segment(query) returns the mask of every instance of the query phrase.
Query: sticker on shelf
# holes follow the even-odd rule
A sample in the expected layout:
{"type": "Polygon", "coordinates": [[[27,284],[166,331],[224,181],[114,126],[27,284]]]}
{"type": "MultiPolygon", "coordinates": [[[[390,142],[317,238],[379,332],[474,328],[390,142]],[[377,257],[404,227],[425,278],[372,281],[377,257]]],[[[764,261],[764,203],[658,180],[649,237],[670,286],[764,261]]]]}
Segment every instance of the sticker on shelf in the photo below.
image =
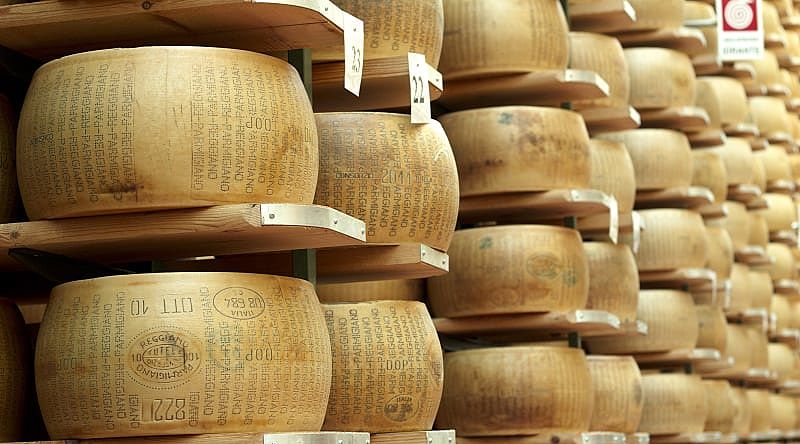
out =
{"type": "Polygon", "coordinates": [[[343,13],[344,31],[344,56],[345,74],[344,79],[345,85],[345,89],[356,96],[359,96],[362,79],[364,44],[364,25],[363,21],[347,13],[343,13]]]}
{"type": "Polygon", "coordinates": [[[423,54],[408,52],[408,65],[411,103],[411,122],[417,124],[424,124],[431,122],[430,92],[428,84],[429,82],[429,70],[423,54]]]}

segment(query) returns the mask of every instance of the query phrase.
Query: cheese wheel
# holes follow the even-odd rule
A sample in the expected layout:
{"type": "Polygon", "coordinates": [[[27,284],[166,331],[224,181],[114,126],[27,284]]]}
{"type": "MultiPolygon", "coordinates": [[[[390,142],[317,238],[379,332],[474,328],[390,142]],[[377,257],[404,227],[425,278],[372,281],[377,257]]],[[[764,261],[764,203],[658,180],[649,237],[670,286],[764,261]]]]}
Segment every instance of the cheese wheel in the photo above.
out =
{"type": "Polygon", "coordinates": [[[692,185],[706,188],[712,191],[714,198],[714,202],[720,204],[724,202],[727,195],[728,181],[725,167],[725,163],[720,154],[711,150],[692,150],[692,185]]]}
{"type": "Polygon", "coordinates": [[[800,329],[800,301],[794,300],[791,302],[792,314],[792,318],[790,328],[796,329],[800,329]]]}
{"type": "Polygon", "coordinates": [[[160,273],[116,276],[72,282],[54,288],[39,331],[35,360],[36,382],[39,402],[47,429],[52,439],[238,432],[287,432],[321,430],[330,391],[331,369],[331,347],[322,310],[310,282],[285,277],[237,273],[160,273]]]}
{"type": "Polygon", "coordinates": [[[734,261],[734,249],[732,241],[727,231],[723,228],[708,226],[706,228],[707,235],[708,255],[707,267],[715,272],[718,280],[723,280],[729,278],[734,261]]]}
{"type": "Polygon", "coordinates": [[[789,160],[785,148],[774,146],[770,146],[763,150],[753,153],[762,161],[768,183],[781,180],[791,181],[793,179],[789,160]]]}
{"type": "Polygon", "coordinates": [[[792,177],[796,180],[800,179],[800,154],[795,153],[788,155],[789,164],[792,175],[792,177]]]}
{"type": "Polygon", "coordinates": [[[768,0],[773,3],[781,17],[789,17],[795,15],[795,9],[793,0],[768,0]]]}
{"type": "Polygon", "coordinates": [[[642,378],[635,360],[629,356],[587,356],[588,366],[591,377],[594,396],[594,406],[589,431],[613,432],[629,434],[636,432],[641,418],[643,403],[643,397],[642,378]]]}
{"type": "Polygon", "coordinates": [[[726,355],[733,358],[734,362],[731,371],[740,372],[745,372],[751,367],[752,359],[752,351],[750,347],[750,340],[748,336],[748,328],[740,324],[728,324],[726,328],[727,334],[727,340],[726,355]]]}
{"type": "Polygon", "coordinates": [[[750,218],[748,214],[746,205],[739,202],[732,201],[728,201],[723,205],[727,213],[726,218],[721,218],[711,223],[724,228],[730,236],[735,250],[740,250],[748,246],[750,235],[750,218]]]}
{"type": "MultiPolygon", "coordinates": [[[[684,21],[697,20],[707,20],[716,18],[715,10],[713,6],[700,1],[687,1],[684,2],[683,13],[684,21]]],[[[700,54],[707,54],[717,56],[718,47],[716,26],[701,26],[697,27],[703,34],[706,40],[706,45],[700,54]]]]}
{"type": "Polygon", "coordinates": [[[705,423],[704,430],[710,432],[732,433],[736,416],[736,408],[733,390],[728,381],[707,380],[702,382],[705,388],[708,404],[708,415],[705,423]]]}
{"type": "Polygon", "coordinates": [[[331,392],[323,429],[336,431],[347,430],[375,433],[431,430],[438,409],[443,387],[443,356],[437,333],[424,303],[412,301],[382,301],[362,303],[322,305],[331,341],[333,360],[331,392]]]}
{"type": "Polygon", "coordinates": [[[649,333],[645,336],[633,336],[590,338],[584,339],[591,353],[598,354],[622,354],[660,352],[682,349],[693,349],[698,339],[698,320],[691,294],[672,290],[641,290],[639,297],[637,318],[647,323],[649,333]]]}
{"type": "Polygon", "coordinates": [[[705,230],[702,218],[698,213],[689,210],[671,209],[655,209],[639,211],[640,216],[644,222],[646,230],[642,231],[639,250],[636,254],[637,265],[640,271],[649,271],[668,270],[684,268],[703,268],[707,260],[707,249],[705,230]]]}
{"type": "Polygon", "coordinates": [[[771,419],[770,421],[771,429],[788,432],[795,430],[795,425],[798,419],[797,417],[794,399],[791,396],[775,394],[770,394],[770,405],[771,419]]]}
{"type": "Polygon", "coordinates": [[[639,129],[626,131],[600,134],[596,137],[600,139],[623,143],[627,149],[634,167],[635,177],[636,190],[649,190],[690,186],[692,181],[692,154],[691,147],[687,138],[684,134],[676,131],[660,129],[639,129]]]}
{"type": "Polygon", "coordinates": [[[16,137],[16,117],[9,99],[0,93],[0,223],[6,223],[11,221],[17,210],[18,193],[15,163],[16,151],[15,147],[16,137]]]}
{"type": "Polygon", "coordinates": [[[764,271],[750,269],[749,274],[749,290],[751,295],[750,306],[752,308],[762,308],[769,309],[771,302],[771,298],[773,294],[773,286],[771,277],[769,273],[764,271]]]}
{"type": "Polygon", "coordinates": [[[777,133],[791,133],[792,130],[789,125],[789,117],[782,98],[770,97],[751,97],[749,100],[749,107],[753,121],[757,126],[762,135],[767,136],[777,133]]]}
{"type": "Polygon", "coordinates": [[[609,312],[615,315],[623,322],[635,322],[637,318],[637,303],[639,295],[639,279],[635,259],[629,247],[625,245],[600,242],[587,242],[582,245],[588,262],[589,276],[589,284],[587,309],[601,310],[609,312]]]}
{"type": "Polygon", "coordinates": [[[698,324],[698,335],[696,344],[696,348],[714,349],[725,355],[727,347],[727,322],[725,314],[721,308],[704,305],[696,305],[696,309],[698,324]]]}
{"type": "Polygon", "coordinates": [[[440,120],[452,144],[458,167],[461,196],[469,196],[526,191],[537,191],[562,188],[588,188],[591,172],[591,162],[589,154],[589,137],[581,116],[573,112],[555,108],[511,106],[469,110],[443,115],[440,120]]]}
{"type": "Polygon", "coordinates": [[[589,284],[589,270],[578,231],[560,227],[529,225],[508,225],[460,230],[456,232],[450,252],[450,272],[428,280],[428,299],[433,315],[441,317],[458,317],[497,314],[576,310],[586,307],[589,284]]]}
{"type": "Polygon", "coordinates": [[[419,242],[444,251],[448,248],[457,218],[459,193],[456,166],[446,134],[437,122],[421,125],[411,124],[407,115],[380,113],[320,113],[316,117],[320,140],[320,172],[314,203],[332,207],[363,220],[366,224],[366,241],[384,243],[419,242]]]}
{"type": "Polygon", "coordinates": [[[749,435],[750,431],[751,413],[746,389],[735,387],[733,390],[733,403],[736,413],[736,414],[733,424],[733,432],[742,437],[749,435]]]}
{"type": "Polygon", "coordinates": [[[750,144],[747,140],[739,138],[729,137],[721,147],[712,149],[720,154],[725,164],[727,180],[729,185],[747,184],[752,183],[753,177],[753,171],[752,164],[753,156],[750,144]]]}
{"type": "Polygon", "coordinates": [[[749,225],[749,235],[748,244],[765,248],[769,242],[769,229],[766,220],[762,214],[751,212],[747,212],[750,220],[749,225]]]}
{"type": "Polygon", "coordinates": [[[571,102],[574,109],[605,107],[610,108],[627,107],[630,93],[630,79],[623,49],[618,39],[612,37],[599,34],[580,32],[571,32],[569,36],[570,40],[570,68],[595,72],[607,82],[609,89],[609,97],[590,100],[580,100],[571,102]]]}
{"type": "Polygon", "coordinates": [[[783,35],[785,32],[780,19],[780,15],[775,5],[768,1],[764,1],[762,10],[764,30],[765,34],[776,34],[783,35]]]}
{"type": "Polygon", "coordinates": [[[618,205],[618,209],[621,214],[627,214],[632,211],[635,203],[636,183],[634,167],[630,156],[624,144],[600,139],[590,139],[590,149],[591,173],[590,177],[589,188],[601,191],[616,198],[618,205]]]}
{"type": "Polygon", "coordinates": [[[593,398],[592,383],[585,355],[580,349],[561,347],[519,346],[476,349],[445,354],[445,385],[440,409],[435,424],[437,429],[456,429],[459,436],[503,436],[566,432],[581,432],[588,431],[592,414],[593,398]]]}
{"type": "MultiPolygon", "coordinates": [[[[335,0],[336,5],[356,17],[364,21],[364,47],[363,60],[372,60],[393,57],[405,57],[409,51],[424,54],[427,63],[434,67],[438,66],[442,45],[444,29],[444,13],[442,0],[335,0]]],[[[339,61],[344,59],[344,49],[343,44],[327,48],[314,48],[313,57],[315,61],[339,61]]]]}
{"type": "Polygon", "coordinates": [[[708,412],[707,397],[705,388],[699,375],[675,374],[646,374],[642,376],[644,392],[644,406],[639,431],[656,435],[665,435],[683,433],[699,433],[703,431],[708,412]]]}
{"type": "Polygon", "coordinates": [[[767,390],[759,389],[747,389],[746,391],[751,413],[750,430],[751,433],[762,433],[770,431],[771,427],[771,410],[770,395],[767,390]]]}
{"type": "MultiPolygon", "coordinates": [[[[727,77],[698,77],[696,87],[695,105],[706,110],[709,116],[712,127],[719,128],[738,125],[746,121],[749,111],[748,99],[744,88],[740,82],[735,79],[727,77]]],[[[687,2],[687,4],[697,2],[687,2]]],[[[711,5],[703,5],[709,7],[711,5]]]]}
{"type": "Polygon", "coordinates": [[[778,295],[773,295],[771,299],[770,311],[775,317],[775,331],[779,332],[791,328],[792,316],[793,316],[791,304],[787,297],[778,295]]]}
{"type": "Polygon", "coordinates": [[[68,56],[48,63],[36,71],[21,112],[18,135],[17,166],[20,188],[27,213],[32,219],[55,218],[235,203],[268,202],[312,203],[316,183],[318,158],[317,133],[309,101],[297,72],[283,60],[246,51],[199,47],[149,47],[95,51],[68,56]],[[95,129],[79,137],[79,127],[95,129]]]}
{"type": "Polygon", "coordinates": [[[636,20],[633,25],[628,29],[635,30],[650,30],[662,28],[678,28],[682,26],[683,22],[683,16],[684,0],[628,0],[636,12],[636,20]]]}
{"type": "Polygon", "coordinates": [[[445,22],[444,43],[439,69],[447,80],[496,74],[515,73],[566,68],[569,56],[568,24],[558,0],[496,0],[489,3],[482,0],[444,0],[445,22]]]}
{"type": "MultiPolygon", "coordinates": [[[[693,106],[696,92],[694,68],[691,61],[687,55],[674,50],[659,48],[630,48],[624,50],[630,77],[630,105],[638,109],[654,109],[676,107],[693,106]]],[[[659,3],[669,3],[662,0],[658,0],[659,3]]]]}
{"type": "Polygon", "coordinates": [[[760,212],[765,218],[770,232],[784,231],[793,229],[793,225],[797,220],[797,210],[793,200],[789,195],[774,193],[766,193],[763,196],[767,203],[768,208],[760,212]]]}
{"type": "Polygon", "coordinates": [[[782,382],[787,380],[797,372],[797,355],[788,345],[780,343],[770,343],[768,346],[768,368],[777,373],[780,382],[782,382]]]}
{"type": "Polygon", "coordinates": [[[795,260],[790,247],[784,244],[778,243],[768,243],[766,251],[767,255],[771,257],[772,261],[768,270],[773,281],[785,279],[793,279],[797,278],[795,260]]]}
{"type": "Polygon", "coordinates": [[[752,303],[752,297],[750,291],[750,286],[749,267],[743,264],[735,263],[732,268],[731,273],[731,287],[730,300],[728,309],[733,312],[741,312],[751,307],[752,303]]]}
{"type": "Polygon", "coordinates": [[[768,86],[776,84],[781,84],[783,80],[780,70],[780,65],[776,56],[772,51],[768,50],[764,52],[763,57],[750,60],[755,70],[755,75],[754,80],[757,82],[768,86]]]}
{"type": "Polygon", "coordinates": [[[21,440],[28,433],[25,429],[26,411],[32,374],[29,363],[30,353],[25,331],[25,326],[21,313],[14,303],[6,299],[0,299],[0,441],[4,442],[21,440]]]}
{"type": "Polygon", "coordinates": [[[763,369],[768,368],[769,361],[768,358],[768,339],[766,333],[762,330],[760,325],[747,325],[745,326],[750,347],[751,359],[750,363],[752,368],[763,369]]]}
{"type": "Polygon", "coordinates": [[[382,300],[397,300],[422,301],[425,297],[425,280],[420,279],[412,280],[391,280],[356,282],[325,284],[317,285],[316,290],[319,300],[324,303],[351,302],[362,302],[382,300]]]}
{"type": "Polygon", "coordinates": [[[765,168],[760,158],[754,156],[751,163],[752,165],[752,179],[751,183],[761,190],[763,192],[767,192],[767,182],[765,168]]]}

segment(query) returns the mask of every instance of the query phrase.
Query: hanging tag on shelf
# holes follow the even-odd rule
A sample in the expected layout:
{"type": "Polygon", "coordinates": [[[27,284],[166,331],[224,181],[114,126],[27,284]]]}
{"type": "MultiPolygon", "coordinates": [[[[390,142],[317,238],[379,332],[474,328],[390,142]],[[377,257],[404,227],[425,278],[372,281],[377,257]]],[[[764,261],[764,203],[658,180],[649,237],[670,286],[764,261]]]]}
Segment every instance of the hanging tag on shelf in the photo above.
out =
{"type": "Polygon", "coordinates": [[[364,43],[364,26],[363,21],[343,11],[344,37],[344,64],[345,68],[344,85],[345,89],[356,96],[359,96],[362,79],[364,43]]]}
{"type": "Polygon", "coordinates": [[[418,124],[424,124],[431,122],[430,92],[428,84],[429,82],[429,69],[424,54],[413,53],[408,52],[408,66],[411,102],[411,123],[418,124]]]}

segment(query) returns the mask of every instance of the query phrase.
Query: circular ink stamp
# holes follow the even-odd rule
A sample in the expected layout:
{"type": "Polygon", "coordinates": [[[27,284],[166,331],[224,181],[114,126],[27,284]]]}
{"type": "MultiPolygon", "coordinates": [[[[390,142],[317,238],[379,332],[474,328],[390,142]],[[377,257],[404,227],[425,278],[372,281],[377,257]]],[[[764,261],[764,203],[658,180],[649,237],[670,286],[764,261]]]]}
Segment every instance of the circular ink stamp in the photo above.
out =
{"type": "Polygon", "coordinates": [[[253,319],[262,315],[266,308],[266,304],[262,296],[257,292],[251,289],[243,287],[228,287],[216,293],[213,299],[213,303],[215,310],[224,316],[235,319],[244,320],[253,319]]]}
{"type": "Polygon", "coordinates": [[[158,389],[172,388],[187,382],[201,365],[201,357],[202,343],[189,333],[177,328],[165,326],[146,330],[135,337],[128,348],[128,361],[129,369],[136,381],[147,387],[158,389]]]}
{"type": "Polygon", "coordinates": [[[405,422],[413,418],[417,413],[418,408],[416,400],[411,395],[397,395],[389,400],[384,407],[384,413],[386,417],[395,422],[405,422]]]}
{"type": "Polygon", "coordinates": [[[559,276],[562,265],[558,257],[552,254],[544,253],[533,255],[528,257],[526,263],[526,271],[531,275],[541,279],[554,279],[559,276]]]}

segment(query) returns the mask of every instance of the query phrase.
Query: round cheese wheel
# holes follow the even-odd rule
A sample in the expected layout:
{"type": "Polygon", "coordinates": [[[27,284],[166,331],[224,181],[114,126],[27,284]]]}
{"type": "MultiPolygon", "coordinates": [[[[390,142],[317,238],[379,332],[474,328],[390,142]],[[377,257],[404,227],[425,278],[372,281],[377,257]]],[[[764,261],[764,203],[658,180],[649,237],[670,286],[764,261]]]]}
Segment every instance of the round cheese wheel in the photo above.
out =
{"type": "Polygon", "coordinates": [[[639,296],[639,279],[635,259],[629,247],[625,245],[600,242],[584,242],[583,247],[588,262],[589,276],[589,288],[586,308],[606,311],[615,315],[623,322],[635,322],[637,318],[637,303],[639,296]]]}
{"type": "Polygon", "coordinates": [[[761,190],[762,192],[766,192],[767,188],[767,182],[765,168],[760,158],[754,156],[751,163],[752,167],[752,179],[751,183],[761,190]]]}
{"type": "Polygon", "coordinates": [[[17,209],[18,199],[18,193],[15,163],[16,151],[16,129],[17,119],[9,99],[0,93],[0,223],[5,223],[10,222],[15,215],[17,209]]]}
{"type": "Polygon", "coordinates": [[[768,368],[768,339],[766,333],[762,330],[760,325],[747,325],[745,326],[750,347],[751,360],[750,363],[752,368],[763,369],[768,368]]]}
{"type": "Polygon", "coordinates": [[[647,323],[649,333],[645,336],[630,336],[616,337],[586,338],[585,342],[592,354],[621,354],[659,352],[681,349],[693,349],[698,339],[698,320],[693,300],[690,294],[672,290],[642,290],[639,296],[637,318],[647,323]]]}
{"type": "Polygon", "coordinates": [[[496,0],[490,3],[480,0],[444,0],[445,20],[444,44],[439,69],[447,80],[498,74],[506,74],[555,69],[561,70],[567,67],[569,52],[568,25],[558,0],[496,0]]]}
{"type": "Polygon", "coordinates": [[[749,402],[746,389],[735,387],[733,390],[733,403],[736,414],[733,423],[733,432],[742,437],[749,435],[750,431],[751,414],[749,402]]]}
{"type": "Polygon", "coordinates": [[[751,413],[750,430],[751,433],[763,433],[771,430],[771,411],[770,394],[767,390],[759,389],[747,389],[746,391],[751,413]]]}
{"type": "Polygon", "coordinates": [[[644,406],[639,431],[656,435],[664,435],[684,433],[699,433],[703,431],[708,412],[707,397],[704,384],[698,375],[677,374],[646,374],[642,376],[644,391],[644,406]]]}
{"type": "Polygon", "coordinates": [[[764,308],[769,309],[771,302],[771,298],[773,294],[773,287],[772,280],[769,273],[765,271],[755,270],[751,269],[748,274],[749,276],[749,289],[751,297],[750,302],[750,308],[764,308]]]}
{"type": "Polygon", "coordinates": [[[440,409],[435,424],[437,429],[456,429],[460,436],[505,436],[588,431],[592,414],[593,398],[592,382],[585,355],[580,349],[561,347],[530,346],[475,349],[445,354],[445,385],[440,409]]]}
{"type": "Polygon", "coordinates": [[[769,1],[765,1],[762,8],[763,22],[764,30],[765,34],[776,34],[783,35],[785,31],[782,25],[779,12],[775,5],[769,1]]]}
{"type": "Polygon", "coordinates": [[[792,311],[791,303],[787,297],[778,295],[773,295],[771,299],[770,311],[775,317],[775,331],[780,332],[786,329],[792,328],[790,324],[791,324],[793,314],[792,311]]]}
{"type": "Polygon", "coordinates": [[[601,191],[616,198],[618,205],[618,209],[621,214],[626,214],[632,211],[635,203],[636,185],[635,173],[633,163],[624,144],[600,139],[590,139],[590,147],[591,173],[590,177],[589,188],[601,191]]]}
{"type": "Polygon", "coordinates": [[[766,50],[762,58],[750,60],[755,70],[755,81],[764,85],[782,84],[783,80],[780,69],[780,65],[776,56],[772,51],[766,50]]]}
{"type": "Polygon", "coordinates": [[[727,174],[725,167],[725,163],[720,154],[712,150],[692,150],[692,179],[691,184],[695,186],[704,187],[712,191],[715,199],[714,202],[720,204],[724,202],[727,196],[728,183],[727,174]]]}
{"type": "Polygon", "coordinates": [[[696,309],[698,324],[698,336],[696,344],[696,348],[714,349],[725,355],[727,347],[727,322],[725,314],[720,307],[714,307],[706,305],[696,305],[696,309]]]}
{"type": "Polygon", "coordinates": [[[580,114],[556,108],[510,106],[469,110],[443,115],[440,120],[452,144],[457,161],[461,196],[469,196],[526,191],[537,191],[562,188],[587,188],[591,177],[588,134],[580,114]]]}
{"type": "Polygon", "coordinates": [[[773,181],[784,180],[790,181],[793,179],[789,160],[785,148],[774,146],[769,146],[764,150],[758,151],[754,153],[763,163],[766,176],[768,183],[773,181]]]}
{"type": "Polygon", "coordinates": [[[287,432],[321,430],[330,391],[331,369],[331,347],[322,310],[310,282],[285,277],[237,273],[162,273],[116,276],[72,282],[54,288],[38,334],[35,362],[38,397],[46,427],[52,439],[238,432],[287,432]]]}
{"type": "Polygon", "coordinates": [[[753,171],[752,164],[753,156],[750,144],[747,140],[739,138],[729,137],[721,147],[712,149],[720,154],[725,164],[727,180],[729,185],[747,184],[752,183],[753,177],[753,171]]]}
{"type": "MultiPolygon", "coordinates": [[[[443,0],[336,0],[336,5],[356,17],[364,21],[364,60],[370,60],[393,57],[406,57],[408,52],[425,54],[426,62],[435,68],[438,64],[442,48],[444,28],[443,0]]],[[[338,45],[330,48],[314,48],[313,57],[315,61],[339,61],[344,59],[344,46],[338,45]]]]}
{"type": "Polygon", "coordinates": [[[783,431],[794,431],[797,418],[795,402],[791,396],[775,394],[770,395],[770,405],[771,419],[770,421],[771,429],[783,431]]]}
{"type": "Polygon", "coordinates": [[[698,213],[689,210],[671,209],[655,209],[639,211],[640,216],[644,222],[646,230],[642,231],[639,250],[636,254],[637,265],[640,271],[649,271],[668,270],[684,268],[703,268],[707,260],[708,251],[705,230],[702,218],[698,213]]]}
{"type": "Polygon", "coordinates": [[[591,377],[594,396],[594,406],[589,431],[613,432],[629,434],[636,432],[641,418],[643,403],[643,392],[641,375],[635,360],[629,356],[587,356],[588,366],[591,377]]]}
{"type": "Polygon", "coordinates": [[[711,224],[725,228],[730,236],[735,250],[740,250],[748,246],[750,235],[750,219],[746,205],[739,202],[732,201],[728,201],[723,205],[727,212],[726,217],[718,219],[709,223],[711,224]]]}
{"type": "Polygon", "coordinates": [[[498,314],[577,310],[586,307],[589,284],[589,269],[578,231],[560,227],[531,225],[508,225],[460,230],[456,232],[450,252],[450,272],[428,280],[428,299],[433,315],[443,317],[457,317],[498,314]]]}
{"type": "Polygon", "coordinates": [[[570,68],[595,72],[601,76],[607,83],[609,87],[609,96],[605,98],[586,100],[580,100],[571,102],[574,109],[605,107],[610,108],[627,107],[630,93],[630,79],[623,49],[618,39],[612,37],[599,34],[580,32],[571,32],[569,36],[570,40],[570,68]]]}
{"type": "Polygon", "coordinates": [[[769,229],[765,217],[761,214],[754,212],[747,212],[750,220],[749,225],[749,235],[748,244],[765,248],[769,242],[769,229]]]}
{"type": "Polygon", "coordinates": [[[688,140],[684,134],[676,131],[660,129],[639,129],[598,135],[597,138],[625,144],[633,164],[635,175],[635,182],[637,190],[649,190],[690,186],[692,181],[692,151],[688,140]]]}
{"type": "Polygon", "coordinates": [[[688,106],[693,106],[696,92],[694,68],[691,61],[687,55],[673,50],[660,48],[630,48],[624,50],[630,77],[630,105],[638,109],[653,109],[688,106]]]}
{"type": "Polygon", "coordinates": [[[9,300],[0,298],[0,394],[0,440],[5,442],[22,440],[29,432],[25,431],[26,411],[30,389],[29,384],[32,383],[32,373],[29,362],[30,358],[29,344],[26,336],[24,320],[17,306],[9,300]]]}
{"type": "Polygon", "coordinates": [[[650,30],[662,28],[668,28],[672,29],[681,27],[683,23],[683,16],[684,0],[629,0],[636,12],[636,20],[630,29],[635,30],[650,30]]]}
{"type": "Polygon", "coordinates": [[[797,366],[797,354],[788,345],[780,343],[770,343],[768,346],[768,368],[777,373],[780,382],[785,381],[791,376],[795,375],[798,369],[797,366]]]}
{"type": "Polygon", "coordinates": [[[17,171],[24,205],[31,220],[236,203],[267,202],[312,203],[318,168],[317,133],[311,106],[297,72],[286,61],[260,54],[239,50],[199,47],[149,47],[95,51],[68,56],[45,64],[36,71],[21,111],[17,151],[17,171]]]}
{"type": "Polygon", "coordinates": [[[728,324],[726,328],[727,334],[727,346],[726,355],[733,358],[734,362],[731,370],[737,372],[745,372],[751,367],[752,357],[752,351],[750,347],[750,341],[748,335],[748,328],[740,324],[728,324]]]}
{"type": "Polygon", "coordinates": [[[380,113],[320,113],[316,117],[320,140],[320,172],[314,202],[337,209],[360,219],[366,223],[366,241],[380,243],[419,242],[444,251],[448,249],[457,218],[459,197],[456,166],[446,134],[437,122],[421,125],[411,124],[407,115],[380,113]]]}
{"type": "Polygon", "coordinates": [[[757,126],[762,135],[767,136],[777,133],[791,133],[792,131],[789,125],[789,117],[782,98],[770,97],[751,97],[749,100],[749,107],[753,121],[757,126]]]}
{"type": "Polygon", "coordinates": [[[785,279],[795,279],[797,275],[794,256],[789,246],[779,243],[768,243],[766,251],[767,255],[771,257],[772,261],[769,267],[769,273],[773,281],[785,279]]]}
{"type": "Polygon", "coordinates": [[[800,179],[800,154],[795,153],[788,155],[789,164],[792,175],[792,177],[796,180],[800,179]]]}
{"type": "Polygon", "coordinates": [[[708,415],[705,423],[704,430],[710,432],[732,433],[736,416],[736,405],[735,405],[733,389],[728,381],[706,380],[702,382],[705,388],[708,404],[708,415]]]}
{"type": "Polygon", "coordinates": [[[761,212],[767,223],[770,232],[784,231],[793,229],[793,225],[797,220],[797,211],[793,198],[785,194],[771,193],[767,193],[763,195],[769,207],[761,212]]]}
{"type": "Polygon", "coordinates": [[[718,280],[726,279],[730,277],[731,271],[734,261],[734,247],[730,236],[727,231],[723,228],[707,226],[706,229],[707,234],[708,256],[707,267],[713,270],[716,274],[718,280]]]}
{"type": "Polygon", "coordinates": [[[382,301],[350,304],[336,304],[322,305],[331,341],[333,360],[331,392],[323,429],[336,431],[349,430],[375,433],[431,430],[438,409],[443,387],[443,360],[442,351],[435,328],[425,305],[414,301],[382,301]]]}
{"type": "Polygon", "coordinates": [[[730,300],[728,309],[733,312],[741,312],[751,307],[752,301],[752,297],[750,291],[750,287],[749,266],[739,263],[735,263],[732,268],[730,277],[731,283],[731,287],[730,300]]]}
{"type": "MultiPolygon", "coordinates": [[[[790,88],[791,93],[791,97],[796,97],[800,96],[800,80],[797,75],[785,69],[781,69],[781,83],[790,88]]],[[[800,55],[800,34],[793,31],[791,40],[795,46],[794,54],[800,55]]]]}
{"type": "Polygon", "coordinates": [[[389,280],[323,284],[317,285],[316,290],[319,300],[323,303],[354,302],[362,302],[384,300],[398,300],[421,301],[425,299],[425,280],[421,279],[411,280],[389,280]]]}
{"type": "MultiPolygon", "coordinates": [[[[738,80],[727,77],[701,77],[697,78],[695,105],[706,110],[709,116],[712,127],[719,128],[738,125],[746,121],[749,112],[748,99],[744,88],[738,80]]],[[[687,2],[687,4],[697,2],[687,2]]],[[[709,7],[711,5],[703,5],[709,7]]]]}
{"type": "Polygon", "coordinates": [[[793,0],[768,0],[773,3],[781,17],[789,17],[795,15],[795,9],[793,0]]]}

